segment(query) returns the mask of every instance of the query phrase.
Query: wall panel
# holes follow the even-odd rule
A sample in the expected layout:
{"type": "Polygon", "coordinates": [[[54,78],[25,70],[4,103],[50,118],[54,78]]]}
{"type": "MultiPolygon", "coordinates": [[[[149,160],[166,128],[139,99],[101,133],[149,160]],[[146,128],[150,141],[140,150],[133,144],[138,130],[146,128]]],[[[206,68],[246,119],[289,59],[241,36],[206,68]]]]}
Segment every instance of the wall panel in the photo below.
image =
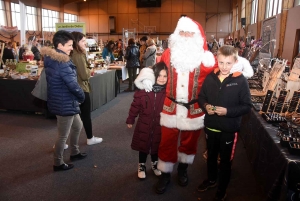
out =
{"type": "Polygon", "coordinates": [[[107,14],[108,12],[108,0],[98,0],[98,13],[101,14],[107,14]]]}
{"type": "MultiPolygon", "coordinates": [[[[217,13],[218,11],[218,6],[219,0],[207,0],[207,3],[206,12],[217,13]]],[[[219,1],[222,2],[222,0],[219,1]]],[[[228,0],[227,2],[229,2],[228,0]]]]}
{"type": "Polygon", "coordinates": [[[129,9],[128,0],[118,0],[117,11],[119,13],[124,13],[122,14],[126,13],[127,14],[129,10],[128,7],[129,9]]]}
{"type": "Polygon", "coordinates": [[[195,0],[195,12],[206,12],[207,0],[195,0]]]}
{"type": "Polygon", "coordinates": [[[161,5],[161,12],[164,13],[168,12],[172,12],[172,0],[162,0],[161,5]]]}
{"type": "Polygon", "coordinates": [[[79,14],[78,9],[78,5],[76,3],[72,3],[70,4],[66,4],[64,7],[64,12],[67,13],[71,14],[76,15],[78,16],[79,14]]]}
{"type": "Polygon", "coordinates": [[[79,12],[79,16],[88,15],[89,13],[89,4],[86,2],[82,3],[80,3],[78,4],[79,12]]]}
{"type": "Polygon", "coordinates": [[[182,7],[183,5],[183,9],[182,11],[184,14],[190,12],[195,12],[195,1],[193,0],[186,0],[184,1],[182,7]]]}
{"type": "Polygon", "coordinates": [[[161,18],[162,20],[160,22],[160,28],[161,32],[173,32],[174,30],[174,29],[171,25],[172,21],[171,14],[169,13],[161,13],[161,18]]]}
{"type": "Polygon", "coordinates": [[[176,12],[181,13],[182,13],[183,9],[182,10],[183,5],[183,1],[181,0],[172,0],[172,4],[171,7],[172,5],[172,10],[170,10],[174,13],[178,13],[176,12]]]}
{"type": "Polygon", "coordinates": [[[129,3],[128,8],[128,12],[131,13],[138,13],[138,9],[136,7],[136,0],[128,0],[128,5],[129,3]]]}
{"type": "Polygon", "coordinates": [[[89,27],[89,32],[91,33],[95,32],[93,33],[98,33],[99,17],[98,15],[89,15],[89,25],[90,29],[89,27]]]}
{"type": "MultiPolygon", "coordinates": [[[[98,32],[103,33],[109,33],[109,24],[108,26],[109,16],[107,15],[99,15],[98,28],[98,32]]],[[[96,26],[98,25],[93,25],[96,26]]]]}
{"type": "Polygon", "coordinates": [[[117,14],[116,17],[116,32],[122,32],[123,28],[128,29],[129,27],[129,22],[130,20],[128,14],[117,14]]]}
{"type": "MultiPolygon", "coordinates": [[[[79,3],[79,14],[85,16],[89,14],[98,15],[99,24],[107,16],[116,16],[116,33],[122,34],[123,28],[136,28],[140,34],[144,32],[144,26],[156,26],[156,32],[169,33],[173,32],[181,15],[184,14],[197,21],[202,25],[204,30],[208,30],[211,32],[218,32],[228,34],[229,27],[224,24],[228,22],[228,17],[219,19],[223,25],[217,25],[218,19],[211,20],[208,24],[206,21],[206,17],[217,13],[219,9],[222,11],[222,15],[225,13],[230,13],[230,4],[231,0],[222,0],[224,1],[216,0],[162,0],[161,7],[155,8],[136,8],[136,0],[97,0],[92,2],[79,3]],[[131,19],[138,20],[139,23],[132,23],[131,19]],[[222,29],[222,31],[217,31],[217,29],[222,29]]],[[[109,28],[107,22],[98,27],[99,33],[106,33],[109,28]]],[[[91,25],[86,31],[95,30],[95,28],[91,29],[91,25]]],[[[167,35],[162,35],[163,39],[169,36],[167,35]]],[[[86,20],[86,17],[82,18],[86,20]]]]}
{"type": "Polygon", "coordinates": [[[89,8],[88,14],[91,15],[98,15],[98,9],[99,11],[98,6],[98,2],[96,1],[92,1],[88,2],[88,10],[89,8]]]}

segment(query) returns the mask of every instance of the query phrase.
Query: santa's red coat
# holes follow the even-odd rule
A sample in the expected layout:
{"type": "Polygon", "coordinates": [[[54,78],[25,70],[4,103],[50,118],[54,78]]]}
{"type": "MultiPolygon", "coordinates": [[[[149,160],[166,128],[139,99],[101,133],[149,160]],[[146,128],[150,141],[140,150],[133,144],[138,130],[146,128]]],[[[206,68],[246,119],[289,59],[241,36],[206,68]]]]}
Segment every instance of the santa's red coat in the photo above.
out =
{"type": "Polygon", "coordinates": [[[177,128],[181,130],[198,130],[204,127],[204,113],[200,107],[197,102],[191,105],[189,109],[183,106],[177,104],[168,98],[169,97],[174,99],[178,102],[182,102],[186,103],[190,102],[195,99],[198,99],[198,95],[200,92],[203,82],[207,75],[217,67],[217,62],[212,66],[204,66],[202,62],[198,68],[194,68],[193,72],[188,71],[184,72],[177,72],[176,67],[171,66],[170,57],[170,49],[167,49],[163,54],[161,60],[167,65],[168,69],[168,80],[166,90],[166,98],[165,98],[163,110],[161,114],[161,119],[160,121],[161,125],[170,128],[177,128]]]}

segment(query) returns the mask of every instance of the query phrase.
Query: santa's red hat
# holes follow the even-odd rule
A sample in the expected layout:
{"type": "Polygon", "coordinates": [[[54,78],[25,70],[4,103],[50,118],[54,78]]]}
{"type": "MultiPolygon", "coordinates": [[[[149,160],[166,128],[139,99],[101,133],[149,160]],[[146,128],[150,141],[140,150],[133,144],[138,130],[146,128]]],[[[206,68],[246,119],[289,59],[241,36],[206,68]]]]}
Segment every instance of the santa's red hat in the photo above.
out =
{"type": "Polygon", "coordinates": [[[212,66],[215,64],[215,60],[213,54],[209,51],[207,51],[208,49],[206,42],[206,37],[202,27],[197,21],[195,21],[188,17],[181,17],[178,22],[174,32],[174,34],[179,34],[180,31],[189,32],[193,32],[196,34],[200,34],[200,35],[203,39],[203,45],[204,53],[207,57],[207,58],[203,60],[204,65],[211,66],[212,66]]]}

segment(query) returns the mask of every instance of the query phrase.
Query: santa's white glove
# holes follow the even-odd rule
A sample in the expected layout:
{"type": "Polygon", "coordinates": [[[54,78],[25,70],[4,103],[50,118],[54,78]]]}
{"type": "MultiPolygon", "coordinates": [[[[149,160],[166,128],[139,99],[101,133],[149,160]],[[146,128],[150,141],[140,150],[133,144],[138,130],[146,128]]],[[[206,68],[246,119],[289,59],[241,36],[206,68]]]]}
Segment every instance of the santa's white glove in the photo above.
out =
{"type": "Polygon", "coordinates": [[[146,92],[148,92],[152,91],[153,82],[152,84],[151,80],[147,79],[144,79],[142,82],[144,86],[146,92]]]}

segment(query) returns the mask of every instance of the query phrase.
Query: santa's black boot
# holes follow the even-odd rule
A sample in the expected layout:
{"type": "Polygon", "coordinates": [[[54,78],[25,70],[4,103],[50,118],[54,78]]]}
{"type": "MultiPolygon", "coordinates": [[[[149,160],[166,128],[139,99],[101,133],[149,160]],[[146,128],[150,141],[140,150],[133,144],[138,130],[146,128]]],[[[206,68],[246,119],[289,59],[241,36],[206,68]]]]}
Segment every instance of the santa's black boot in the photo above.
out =
{"type": "Polygon", "coordinates": [[[187,186],[188,184],[188,177],[187,172],[188,164],[184,163],[179,163],[177,170],[178,170],[178,184],[181,186],[187,186]]]}
{"type": "Polygon", "coordinates": [[[167,187],[170,182],[170,178],[171,174],[169,173],[165,173],[161,172],[163,173],[161,174],[158,182],[156,186],[155,190],[157,194],[162,194],[166,191],[167,187]]]}

